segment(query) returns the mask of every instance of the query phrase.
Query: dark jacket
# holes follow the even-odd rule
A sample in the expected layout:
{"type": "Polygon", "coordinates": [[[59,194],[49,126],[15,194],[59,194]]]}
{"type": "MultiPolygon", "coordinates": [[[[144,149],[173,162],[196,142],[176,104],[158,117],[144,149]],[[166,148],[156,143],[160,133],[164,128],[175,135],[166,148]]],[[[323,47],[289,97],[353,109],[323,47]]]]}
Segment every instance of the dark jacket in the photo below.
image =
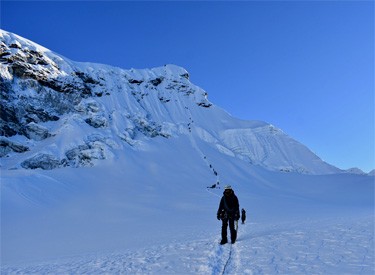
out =
{"type": "Polygon", "coordinates": [[[226,218],[238,220],[240,216],[239,206],[239,202],[237,197],[234,193],[233,190],[230,195],[226,195],[224,194],[220,202],[217,214],[221,219],[226,218]]]}
{"type": "Polygon", "coordinates": [[[241,215],[241,220],[244,222],[246,219],[246,211],[243,209],[242,208],[241,215]]]}

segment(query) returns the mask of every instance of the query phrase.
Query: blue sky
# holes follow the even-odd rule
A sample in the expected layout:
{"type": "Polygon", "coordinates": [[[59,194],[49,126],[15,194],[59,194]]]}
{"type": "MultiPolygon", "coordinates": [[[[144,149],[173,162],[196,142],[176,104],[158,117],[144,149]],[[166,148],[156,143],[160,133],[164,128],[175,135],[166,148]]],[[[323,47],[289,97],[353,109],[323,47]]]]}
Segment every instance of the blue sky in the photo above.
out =
{"type": "Polygon", "coordinates": [[[125,68],[149,68],[171,63],[184,67],[190,72],[192,82],[208,92],[210,101],[223,108],[236,117],[249,120],[261,120],[269,122],[304,144],[324,160],[342,169],[358,167],[367,172],[375,168],[374,102],[374,1],[301,1],[197,2],[132,2],[116,1],[110,2],[36,1],[1,1],[1,28],[27,38],[75,61],[97,62],[125,68]]]}

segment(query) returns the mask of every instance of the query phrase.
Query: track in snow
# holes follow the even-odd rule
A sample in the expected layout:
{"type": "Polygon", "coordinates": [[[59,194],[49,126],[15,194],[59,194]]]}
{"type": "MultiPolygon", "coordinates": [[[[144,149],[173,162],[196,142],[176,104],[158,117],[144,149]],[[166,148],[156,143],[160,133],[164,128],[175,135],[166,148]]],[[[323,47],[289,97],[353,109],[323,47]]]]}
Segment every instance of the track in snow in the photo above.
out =
{"type": "Polygon", "coordinates": [[[213,275],[221,275],[226,274],[227,268],[230,263],[232,255],[232,245],[228,244],[229,245],[223,245],[217,244],[217,247],[215,253],[211,256],[209,260],[208,271],[212,271],[210,273],[213,275]]]}
{"type": "Polygon", "coordinates": [[[232,255],[232,245],[230,245],[230,248],[228,258],[224,266],[223,271],[221,274],[224,275],[222,274],[226,274],[227,268],[229,263],[230,263],[232,255]]]}
{"type": "MultiPolygon", "coordinates": [[[[246,274],[241,271],[240,261],[241,249],[242,246],[241,241],[241,230],[239,230],[239,238],[235,244],[230,244],[220,245],[218,242],[218,238],[214,241],[213,250],[209,255],[207,268],[202,268],[207,271],[207,274],[217,275],[234,274],[246,274]]],[[[245,231],[247,227],[242,226],[243,231],[245,231]]]]}
{"type": "Polygon", "coordinates": [[[375,274],[374,255],[374,221],[373,216],[355,220],[329,220],[269,225],[252,223],[240,227],[238,241],[233,245],[218,245],[219,235],[213,236],[207,233],[200,234],[201,238],[197,239],[190,236],[183,240],[178,240],[164,245],[152,246],[142,249],[109,254],[88,255],[35,264],[7,266],[2,266],[0,274],[128,274],[210,274],[214,275],[235,274],[375,274]]]}

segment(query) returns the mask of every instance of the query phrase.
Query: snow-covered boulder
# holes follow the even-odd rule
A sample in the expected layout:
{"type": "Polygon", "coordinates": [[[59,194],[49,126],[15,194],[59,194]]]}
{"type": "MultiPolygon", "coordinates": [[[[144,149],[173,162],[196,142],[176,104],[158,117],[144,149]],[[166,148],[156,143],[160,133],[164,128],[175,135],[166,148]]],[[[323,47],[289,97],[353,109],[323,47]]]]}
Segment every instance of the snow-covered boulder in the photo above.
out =
{"type": "Polygon", "coordinates": [[[16,142],[12,142],[4,138],[0,138],[0,157],[2,157],[6,156],[9,152],[22,153],[28,151],[29,149],[28,147],[24,146],[21,144],[16,142]]]}
{"type": "Polygon", "coordinates": [[[40,153],[36,155],[28,159],[27,159],[21,163],[21,166],[26,169],[37,169],[39,168],[45,170],[50,170],[64,166],[64,162],[56,158],[54,155],[42,153],[40,153]]]}

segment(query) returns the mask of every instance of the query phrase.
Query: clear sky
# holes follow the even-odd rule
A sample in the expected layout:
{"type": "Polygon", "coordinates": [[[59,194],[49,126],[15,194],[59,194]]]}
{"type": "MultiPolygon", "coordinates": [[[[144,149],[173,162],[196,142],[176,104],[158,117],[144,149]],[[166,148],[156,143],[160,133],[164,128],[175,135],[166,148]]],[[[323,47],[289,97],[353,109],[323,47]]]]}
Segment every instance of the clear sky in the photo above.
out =
{"type": "Polygon", "coordinates": [[[342,169],[358,167],[367,172],[375,168],[374,104],[374,1],[266,1],[214,2],[210,1],[164,2],[85,1],[81,2],[65,1],[61,2],[53,1],[7,1],[1,0],[1,28],[18,34],[73,60],[102,63],[125,68],[149,68],[171,63],[184,67],[190,72],[192,82],[207,91],[211,102],[223,108],[236,117],[248,120],[264,120],[280,128],[286,133],[307,146],[324,160],[342,169]]]}

